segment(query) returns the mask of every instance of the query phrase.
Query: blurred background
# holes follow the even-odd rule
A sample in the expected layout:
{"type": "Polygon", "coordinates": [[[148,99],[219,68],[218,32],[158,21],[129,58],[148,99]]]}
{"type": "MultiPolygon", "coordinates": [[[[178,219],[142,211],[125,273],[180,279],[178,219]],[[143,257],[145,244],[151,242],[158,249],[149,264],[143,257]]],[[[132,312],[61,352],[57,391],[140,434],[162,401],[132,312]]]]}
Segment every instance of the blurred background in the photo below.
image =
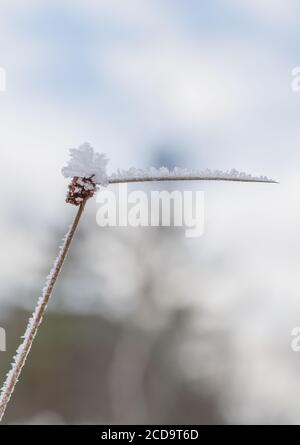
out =
{"type": "MultiPolygon", "coordinates": [[[[193,188],[205,191],[205,234],[199,239],[186,239],[182,229],[150,228],[99,228],[96,223],[97,202],[91,199],[20,381],[3,422],[12,424],[143,423],[203,424],[300,423],[300,355],[291,350],[291,330],[300,324],[299,226],[300,94],[291,90],[292,68],[299,66],[300,6],[298,0],[93,0],[0,1],[0,66],[6,71],[7,90],[0,93],[0,184],[2,190],[0,228],[0,324],[7,332],[7,352],[0,352],[0,379],[4,377],[68,225],[76,209],[64,203],[67,183],[60,172],[68,157],[68,149],[87,141],[110,158],[109,169],[166,165],[199,168],[237,169],[249,173],[266,175],[280,181],[280,185],[220,183],[196,183],[193,188]]],[[[169,189],[191,189],[191,184],[168,184],[169,189]]],[[[158,185],[147,185],[147,192],[158,185]]]]}

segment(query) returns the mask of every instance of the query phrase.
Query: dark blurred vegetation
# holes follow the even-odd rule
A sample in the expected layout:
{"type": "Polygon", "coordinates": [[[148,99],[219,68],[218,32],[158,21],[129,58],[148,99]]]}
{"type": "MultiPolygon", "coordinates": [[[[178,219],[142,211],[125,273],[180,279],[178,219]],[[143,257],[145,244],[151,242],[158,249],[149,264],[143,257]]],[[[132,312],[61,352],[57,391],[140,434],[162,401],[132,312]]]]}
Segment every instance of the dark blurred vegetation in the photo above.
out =
{"type": "MultiPolygon", "coordinates": [[[[203,381],[203,386],[198,384],[196,390],[172,369],[172,363],[169,359],[169,354],[177,340],[177,334],[181,323],[185,323],[185,314],[176,314],[167,332],[157,337],[155,341],[140,330],[104,319],[98,316],[62,314],[49,312],[37,337],[24,371],[7,411],[4,423],[26,423],[36,416],[36,423],[39,423],[39,414],[45,414],[41,421],[56,423],[57,419],[69,424],[76,423],[132,423],[136,422],[159,423],[193,423],[200,424],[223,423],[218,404],[218,395],[212,386],[207,386],[207,382],[203,381]],[[55,413],[56,416],[47,418],[48,413],[55,413]]],[[[28,313],[23,311],[14,311],[5,326],[9,335],[7,353],[1,353],[0,371],[2,377],[7,369],[11,358],[27,321],[28,313]]]]}
{"type": "MultiPolygon", "coordinates": [[[[196,264],[196,270],[192,265],[195,260],[183,246],[176,231],[128,229],[100,229],[91,223],[91,208],[78,233],[43,322],[4,419],[4,423],[105,423],[135,423],[208,424],[224,423],[220,408],[221,387],[226,374],[226,337],[207,317],[204,309],[190,301],[191,293],[195,293],[201,303],[201,281],[206,269],[196,264]]],[[[23,308],[10,308],[9,317],[1,322],[7,333],[7,353],[1,353],[0,372],[2,379],[23,333],[41,285],[37,283],[36,288],[21,292],[23,308]]],[[[49,256],[54,257],[57,234],[56,230],[49,256]]],[[[45,262],[41,278],[49,267],[45,262]]]]}

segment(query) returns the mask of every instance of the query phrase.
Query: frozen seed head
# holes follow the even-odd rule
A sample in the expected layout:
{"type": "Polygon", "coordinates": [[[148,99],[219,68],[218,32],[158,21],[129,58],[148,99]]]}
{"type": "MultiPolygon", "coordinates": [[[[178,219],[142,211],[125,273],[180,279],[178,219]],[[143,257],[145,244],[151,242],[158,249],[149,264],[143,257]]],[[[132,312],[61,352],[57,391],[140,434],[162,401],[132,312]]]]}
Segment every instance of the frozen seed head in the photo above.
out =
{"type": "Polygon", "coordinates": [[[71,183],[68,188],[68,194],[65,202],[78,206],[88,199],[92,197],[96,191],[97,185],[107,186],[109,182],[106,171],[108,160],[105,154],[96,153],[89,143],[85,143],[76,148],[70,149],[70,158],[66,166],[62,170],[63,175],[67,178],[73,178],[71,183]]]}
{"type": "Polygon", "coordinates": [[[81,178],[93,178],[93,183],[103,186],[108,186],[108,177],[106,172],[106,168],[109,161],[105,154],[101,153],[96,153],[91,145],[87,143],[85,143],[76,148],[70,149],[70,158],[66,166],[62,170],[63,176],[67,178],[71,177],[72,178],[76,177],[81,178]]]}
{"type": "Polygon", "coordinates": [[[89,178],[74,177],[71,183],[68,187],[68,192],[66,202],[77,206],[81,205],[85,201],[93,196],[96,190],[97,186],[95,182],[93,177],[89,178]]]}

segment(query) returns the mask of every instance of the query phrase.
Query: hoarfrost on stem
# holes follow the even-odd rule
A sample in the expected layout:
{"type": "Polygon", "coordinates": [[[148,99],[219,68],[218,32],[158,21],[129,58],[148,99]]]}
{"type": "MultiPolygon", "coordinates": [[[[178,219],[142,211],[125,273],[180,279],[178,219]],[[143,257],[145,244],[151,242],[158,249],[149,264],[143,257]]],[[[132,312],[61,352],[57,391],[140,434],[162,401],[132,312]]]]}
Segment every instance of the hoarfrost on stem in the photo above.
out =
{"type": "Polygon", "coordinates": [[[39,326],[42,321],[43,315],[47,307],[47,295],[49,292],[49,286],[51,286],[54,275],[63,257],[66,244],[71,230],[71,226],[68,232],[63,239],[63,242],[59,249],[59,253],[48,276],[47,276],[45,285],[42,291],[42,294],[39,298],[35,309],[28,323],[25,333],[22,337],[23,341],[17,349],[12,362],[10,371],[7,373],[5,381],[0,392],[0,422],[4,413],[4,409],[10,398],[13,390],[18,380],[18,378],[25,363],[26,358],[30,351],[33,340],[37,332],[39,326]]]}
{"type": "Polygon", "coordinates": [[[204,180],[227,181],[250,182],[267,182],[271,183],[276,182],[264,176],[254,176],[232,169],[224,172],[219,170],[207,170],[190,169],[175,167],[172,171],[165,167],[157,168],[151,167],[147,169],[139,169],[132,167],[128,170],[119,170],[108,177],[106,170],[108,159],[105,154],[96,153],[89,143],[84,143],[76,149],[74,148],[70,150],[71,158],[66,166],[62,170],[63,175],[67,177],[92,178],[95,183],[102,186],[106,186],[112,184],[126,182],[157,181],[172,180],[204,180]]]}
{"type": "Polygon", "coordinates": [[[175,167],[172,171],[165,167],[157,168],[152,167],[147,169],[139,169],[132,167],[128,170],[119,170],[115,173],[109,176],[109,183],[129,182],[150,181],[177,180],[204,180],[227,181],[254,182],[276,182],[264,176],[255,176],[232,169],[228,171],[213,170],[205,169],[207,170],[190,169],[175,167]]]}
{"type": "Polygon", "coordinates": [[[64,262],[84,208],[84,203],[79,209],[69,230],[64,238],[57,257],[47,279],[41,295],[38,300],[35,310],[30,318],[21,344],[18,348],[14,357],[11,369],[7,375],[4,383],[1,389],[0,396],[0,423],[5,412],[7,406],[26,360],[37,332],[46,310],[48,302],[50,298],[57,279],[64,262]]]}

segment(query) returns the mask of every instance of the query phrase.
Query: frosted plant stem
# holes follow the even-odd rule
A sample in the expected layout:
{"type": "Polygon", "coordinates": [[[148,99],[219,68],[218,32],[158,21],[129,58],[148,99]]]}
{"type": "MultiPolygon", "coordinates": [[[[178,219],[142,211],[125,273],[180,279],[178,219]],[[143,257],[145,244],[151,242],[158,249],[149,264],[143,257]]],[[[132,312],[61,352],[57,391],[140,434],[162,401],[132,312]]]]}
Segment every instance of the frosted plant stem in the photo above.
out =
{"type": "Polygon", "coordinates": [[[248,182],[257,183],[277,183],[277,181],[271,180],[266,178],[252,177],[241,177],[219,176],[191,175],[180,175],[172,174],[168,176],[151,176],[151,175],[144,177],[126,177],[128,176],[120,177],[112,177],[108,179],[108,184],[133,183],[137,182],[162,181],[185,181],[189,180],[196,181],[218,181],[239,182],[250,183],[248,182]]]}
{"type": "Polygon", "coordinates": [[[29,353],[40,324],[41,324],[44,315],[50,298],[59,274],[61,270],[80,220],[85,207],[86,201],[84,201],[80,206],[61,247],[58,256],[48,277],[46,285],[38,302],[34,312],[29,320],[26,332],[23,337],[24,339],[22,343],[17,350],[11,369],[7,375],[1,391],[0,400],[0,421],[1,421],[5,413],[8,404],[19,378],[27,357],[29,353]]]}

